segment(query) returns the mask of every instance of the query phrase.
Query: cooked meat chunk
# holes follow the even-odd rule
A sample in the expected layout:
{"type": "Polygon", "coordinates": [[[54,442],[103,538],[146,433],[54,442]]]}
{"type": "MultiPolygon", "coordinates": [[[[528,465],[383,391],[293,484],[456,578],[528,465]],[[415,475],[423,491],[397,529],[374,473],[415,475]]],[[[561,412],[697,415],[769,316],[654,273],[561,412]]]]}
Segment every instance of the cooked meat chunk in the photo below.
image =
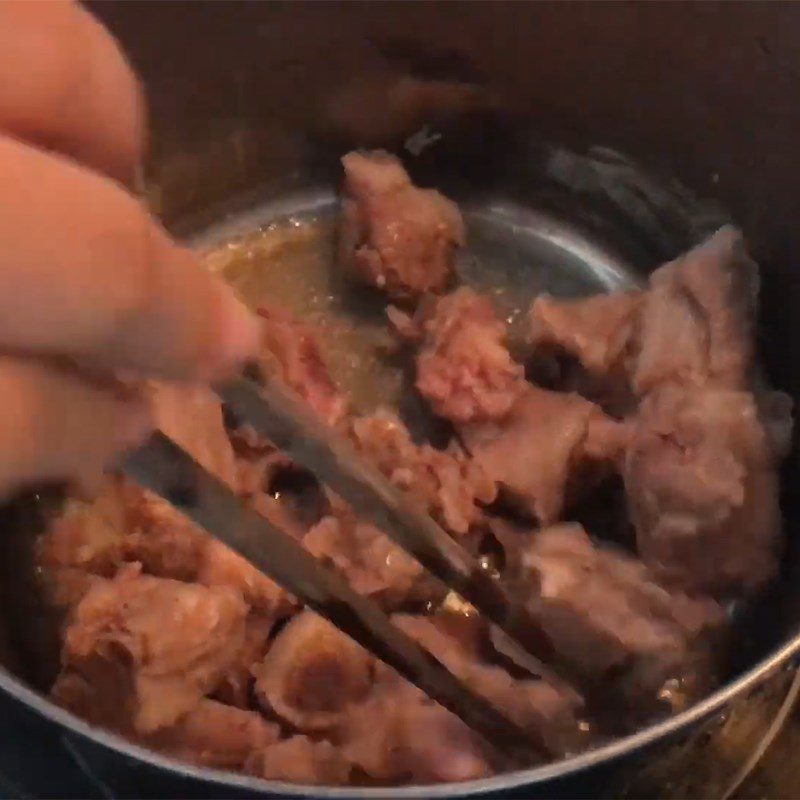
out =
{"type": "Polygon", "coordinates": [[[667,381],[696,386],[712,384],[729,388],[743,388],[749,380],[753,359],[753,322],[758,282],[758,268],[747,254],[740,231],[728,225],[682,256],[654,271],[645,292],[616,293],[575,300],[557,300],[542,296],[535,300],[530,313],[530,339],[535,348],[556,348],[577,358],[588,372],[622,381],[624,376],[639,397],[667,381]]]}
{"type": "Polygon", "coordinates": [[[348,403],[345,397],[337,388],[330,374],[320,351],[313,329],[307,324],[300,322],[283,309],[262,307],[257,310],[262,320],[263,342],[259,365],[265,375],[275,374],[328,424],[335,425],[345,415],[348,403]]]}
{"type": "Polygon", "coordinates": [[[467,288],[461,288],[437,301],[424,322],[424,341],[417,360],[416,387],[436,414],[457,424],[497,419],[507,414],[525,386],[523,366],[513,361],[504,343],[505,326],[497,317],[489,299],[467,288]]]}
{"type": "Polygon", "coordinates": [[[63,567],[73,568],[111,577],[123,559],[125,510],[117,493],[110,489],[100,494],[95,502],[90,503],[79,500],[69,500],[61,516],[52,524],[47,532],[37,543],[39,560],[49,570],[63,567]]]}
{"type": "Polygon", "coordinates": [[[478,649],[468,647],[447,628],[446,614],[438,618],[394,614],[392,621],[426,648],[477,693],[482,695],[522,727],[538,734],[552,752],[564,754],[578,738],[578,713],[582,704],[579,695],[565,688],[560,690],[539,679],[515,679],[502,667],[487,663],[481,659],[478,649]]]}
{"type": "Polygon", "coordinates": [[[545,295],[536,297],[530,311],[530,342],[534,348],[555,349],[563,351],[575,357],[589,371],[602,374],[613,373],[624,369],[624,356],[630,342],[641,300],[641,294],[637,292],[621,292],[609,294],[601,294],[586,298],[561,300],[545,295]]]}
{"type": "Polygon", "coordinates": [[[740,232],[732,227],[724,227],[692,250],[653,273],[640,312],[636,351],[630,368],[632,385],[639,396],[668,380],[692,386],[714,385],[729,388],[744,388],[753,362],[753,322],[758,282],[758,268],[748,255],[740,232]]]}
{"type": "Polygon", "coordinates": [[[376,681],[368,698],[353,709],[336,734],[345,757],[370,777],[381,782],[408,782],[419,783],[468,780],[488,776],[492,771],[481,739],[454,715],[432,701],[389,669],[379,664],[376,668],[376,681]]]}
{"type": "Polygon", "coordinates": [[[396,416],[387,412],[379,412],[371,416],[358,418],[352,422],[352,436],[358,450],[369,459],[398,487],[407,491],[425,505],[428,511],[453,533],[464,534],[480,515],[479,505],[492,502],[496,492],[493,483],[479,466],[473,463],[454,442],[446,451],[440,451],[427,444],[415,445],[408,431],[396,416]]]}
{"type": "Polygon", "coordinates": [[[204,766],[231,769],[242,769],[252,756],[279,740],[279,726],[266,721],[256,712],[241,709],[204,698],[172,727],[161,730],[145,739],[145,743],[175,757],[204,766]]]}
{"type": "Polygon", "coordinates": [[[441,590],[423,569],[421,565],[390,540],[386,535],[370,524],[359,522],[351,513],[326,517],[310,530],[302,540],[305,547],[314,555],[325,563],[333,565],[344,573],[350,585],[358,592],[372,597],[386,608],[393,608],[405,602],[433,601],[442,595],[441,590]]]}
{"type": "Polygon", "coordinates": [[[195,580],[202,561],[202,555],[206,534],[168,503],[153,493],[126,482],[119,482],[114,490],[126,514],[123,528],[123,562],[140,562],[144,571],[152,575],[180,580],[195,580]]]}
{"type": "Polygon", "coordinates": [[[288,610],[292,603],[284,590],[244,558],[217,540],[209,536],[204,536],[200,566],[196,579],[201,584],[211,587],[229,587],[238,591],[253,608],[271,615],[277,615],[288,610]]]}
{"type": "Polygon", "coordinates": [[[711,389],[686,390],[677,386],[667,386],[650,394],[641,406],[625,463],[624,476],[632,518],[636,527],[638,549],[646,563],[665,582],[691,590],[726,593],[756,590],[775,573],[781,525],[776,455],[761,421],[753,396],[746,392],[711,389]]]}
{"type": "Polygon", "coordinates": [[[339,239],[339,258],[342,265],[363,281],[386,292],[393,299],[414,299],[428,292],[442,292],[447,286],[453,273],[455,251],[465,243],[464,225],[457,206],[438,192],[414,186],[398,159],[384,152],[377,151],[371,153],[351,152],[342,159],[345,175],[342,193],[339,239]]]}
{"type": "Polygon", "coordinates": [[[490,478],[503,487],[524,510],[534,516],[545,526],[559,519],[573,473],[585,462],[613,463],[620,457],[626,443],[627,425],[608,419],[598,407],[577,395],[552,392],[528,385],[507,417],[497,422],[465,426],[460,430],[474,461],[490,478]]]}
{"type": "Polygon", "coordinates": [[[350,775],[350,766],[335,747],[328,741],[315,741],[305,736],[297,735],[265,747],[253,753],[246,764],[246,770],[252,774],[265,779],[315,785],[340,785],[348,782],[350,775]]]}
{"type": "Polygon", "coordinates": [[[129,671],[134,695],[133,726],[138,733],[149,733],[174,724],[197,704],[201,697],[212,690],[238,657],[244,641],[246,606],[237,592],[223,587],[211,588],[143,575],[135,567],[123,570],[116,579],[96,582],[76,607],[65,634],[62,662],[66,671],[80,672],[85,664],[95,668],[104,662],[114,671],[129,671]]]}
{"type": "MultiPolygon", "coordinates": [[[[111,578],[125,563],[138,562],[149,574],[189,581],[196,577],[203,535],[168,504],[149,492],[115,478],[109,481],[93,501],[71,500],[62,517],[56,520],[38,544],[40,562],[50,575],[62,574],[69,584],[78,585],[63,569],[111,578]]],[[[58,589],[62,600],[68,599],[62,591],[58,589]]]]}
{"type": "Polygon", "coordinates": [[[309,611],[304,611],[290,621],[277,637],[260,663],[254,667],[256,694],[265,707],[270,709],[299,730],[308,731],[325,730],[340,722],[352,704],[361,700],[367,695],[371,683],[372,657],[358,645],[322,618],[309,611]]]}
{"type": "Polygon", "coordinates": [[[641,563],[632,557],[613,550],[594,545],[580,525],[570,524],[543,529],[535,537],[524,564],[537,587],[531,594],[530,609],[552,639],[560,656],[588,679],[601,684],[611,679],[624,681],[624,688],[637,700],[652,698],[667,679],[681,676],[692,663],[691,645],[700,631],[723,620],[723,611],[715,603],[671,593],[659,586],[641,563]]]}
{"type": "Polygon", "coordinates": [[[254,683],[253,669],[263,658],[268,648],[270,635],[277,622],[277,615],[265,613],[261,611],[251,611],[246,618],[244,643],[237,660],[222,678],[213,694],[214,699],[231,706],[246,709],[251,705],[251,693],[254,683]]]}

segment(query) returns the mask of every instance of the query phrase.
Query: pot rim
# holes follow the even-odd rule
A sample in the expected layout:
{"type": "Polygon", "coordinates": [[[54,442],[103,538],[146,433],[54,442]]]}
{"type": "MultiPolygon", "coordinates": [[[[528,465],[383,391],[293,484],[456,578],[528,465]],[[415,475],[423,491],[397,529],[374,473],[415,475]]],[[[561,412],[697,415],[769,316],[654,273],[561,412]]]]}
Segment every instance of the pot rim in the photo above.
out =
{"type": "Polygon", "coordinates": [[[0,669],[0,690],[23,703],[41,716],[79,735],[120,754],[187,778],[250,791],[302,798],[420,798],[460,797],[511,789],[527,785],[535,785],[570,776],[630,754],[677,733],[682,729],[698,723],[718,712],[736,698],[757,687],[771,674],[800,653],[800,631],[789,640],[736,679],[724,685],[704,699],[684,711],[632,734],[615,740],[598,748],[545,765],[466,782],[390,787],[337,787],[302,785],[262,779],[222,770],[196,766],[179,761],[132,743],[118,735],[91,725],[73,714],[59,707],[4,668],[0,669]]]}

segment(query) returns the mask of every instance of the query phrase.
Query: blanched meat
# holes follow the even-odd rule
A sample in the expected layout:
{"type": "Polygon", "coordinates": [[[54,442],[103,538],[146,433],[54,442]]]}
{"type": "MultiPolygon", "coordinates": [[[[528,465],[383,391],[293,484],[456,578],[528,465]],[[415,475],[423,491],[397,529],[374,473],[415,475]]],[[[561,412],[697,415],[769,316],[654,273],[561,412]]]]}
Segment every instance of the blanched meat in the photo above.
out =
{"type": "Polygon", "coordinates": [[[342,193],[339,238],[339,260],[342,265],[368,284],[383,290],[393,299],[414,299],[428,292],[442,292],[447,286],[453,273],[455,251],[465,243],[464,225],[456,205],[436,191],[414,187],[399,160],[383,151],[370,153],[352,152],[342,158],[345,174],[342,193]]]}
{"type": "MultiPolygon", "coordinates": [[[[432,701],[385,666],[376,663],[374,684],[366,700],[354,708],[334,734],[345,756],[375,780],[397,782],[462,781],[486,776],[492,772],[484,742],[454,715],[432,701]]],[[[539,680],[516,680],[501,668],[482,662],[478,650],[479,640],[471,635],[464,636],[464,626],[450,624],[449,614],[432,618],[394,614],[392,621],[431,652],[459,677],[521,725],[541,734],[554,752],[564,752],[579,730],[575,713],[579,705],[572,694],[560,694],[539,680]]]]}
{"type": "Polygon", "coordinates": [[[577,300],[557,300],[544,296],[535,300],[530,313],[530,339],[535,348],[555,347],[576,357],[589,373],[627,381],[639,397],[667,381],[689,386],[712,385],[743,389],[750,378],[753,356],[753,324],[758,283],[758,268],[748,256],[740,231],[728,225],[676,260],[652,272],[646,292],[605,294],[577,300]]]}
{"type": "Polygon", "coordinates": [[[237,660],[222,678],[213,695],[215,699],[225,704],[245,709],[251,705],[251,692],[254,682],[253,669],[263,658],[269,646],[269,637],[277,621],[275,614],[269,614],[259,611],[251,611],[246,618],[244,643],[237,660]]]}
{"type": "Polygon", "coordinates": [[[237,658],[244,642],[246,606],[237,592],[223,587],[210,588],[142,575],[134,567],[122,571],[116,579],[96,582],[76,607],[65,634],[62,662],[66,671],[81,672],[84,664],[94,669],[105,662],[111,670],[129,672],[134,696],[133,727],[138,733],[149,733],[174,724],[212,690],[237,658]]]}
{"type": "Polygon", "coordinates": [[[328,424],[335,425],[347,411],[347,399],[337,388],[324,361],[311,327],[297,320],[283,309],[262,307],[257,310],[262,320],[263,342],[264,346],[261,352],[260,367],[266,374],[275,374],[328,424]]]}
{"type": "Polygon", "coordinates": [[[336,733],[336,737],[346,758],[373,779],[382,782],[411,782],[416,783],[462,781],[484,777],[492,773],[483,742],[467,726],[447,710],[433,702],[387,667],[377,664],[375,684],[367,699],[353,709],[336,733]]]}
{"type": "Polygon", "coordinates": [[[724,620],[722,609],[711,601],[693,600],[679,594],[672,594],[659,586],[640,562],[620,552],[595,546],[580,526],[574,524],[557,526],[542,530],[534,538],[524,564],[536,586],[529,604],[531,611],[552,639],[558,654],[591,681],[623,680],[626,691],[639,700],[652,697],[668,678],[681,676],[692,663],[691,645],[701,631],[724,620]]]}
{"type": "Polygon", "coordinates": [[[781,525],[776,456],[759,417],[753,396],[747,392],[707,389],[689,390],[669,385],[651,394],[643,403],[638,414],[633,441],[626,457],[624,475],[632,517],[637,530],[637,546],[644,560],[661,579],[689,590],[725,593],[754,590],[775,574],[781,525]]]}
{"type": "Polygon", "coordinates": [[[298,729],[304,731],[325,730],[340,722],[347,713],[350,706],[366,697],[371,683],[372,657],[358,645],[322,618],[309,611],[304,611],[290,621],[277,637],[260,663],[254,667],[256,693],[261,703],[298,729]]]}
{"type": "Polygon", "coordinates": [[[440,451],[427,444],[417,445],[412,442],[409,432],[396,416],[387,412],[380,412],[371,416],[358,418],[352,422],[352,436],[357,449],[390,479],[398,487],[407,491],[423,504],[447,529],[456,534],[464,534],[480,515],[479,504],[486,504],[494,499],[496,491],[493,483],[479,465],[474,464],[454,442],[446,451],[440,451]]]}
{"type": "Polygon", "coordinates": [[[195,580],[201,565],[206,534],[168,503],[154,494],[121,480],[108,488],[114,498],[115,495],[126,515],[121,529],[123,546],[122,562],[140,562],[145,572],[153,575],[181,580],[195,580]]]}
{"type": "Polygon", "coordinates": [[[574,356],[589,371],[602,374],[614,373],[624,368],[624,356],[630,342],[641,300],[641,294],[636,292],[621,292],[609,294],[601,294],[583,299],[565,300],[542,295],[535,299],[530,311],[530,342],[535,349],[555,348],[574,356]]]}
{"type": "Polygon", "coordinates": [[[313,740],[305,736],[297,735],[267,746],[252,754],[247,763],[246,770],[252,774],[265,779],[315,785],[340,785],[348,782],[350,775],[350,766],[337,749],[330,742],[313,740]]]}
{"type": "Polygon", "coordinates": [[[80,594],[69,590],[69,586],[79,588],[78,574],[113,577],[121,566],[134,562],[141,563],[145,571],[158,576],[187,580],[195,579],[199,563],[202,535],[196,528],[165,502],[148,492],[113,477],[92,501],[70,500],[64,513],[38,542],[39,561],[47,571],[59,596],[53,598],[58,606],[79,599],[80,594]]]}
{"type": "Polygon", "coordinates": [[[343,572],[352,588],[362,594],[370,596],[386,608],[392,608],[405,602],[433,601],[441,596],[441,590],[423,569],[421,565],[390,540],[388,536],[370,524],[360,522],[350,513],[341,513],[335,516],[326,517],[310,530],[302,540],[304,546],[314,555],[325,563],[333,565],[343,572]]]}
{"type": "MultiPolygon", "coordinates": [[[[261,386],[274,376],[453,537],[520,596],[555,651],[545,680],[539,663],[429,574],[377,527],[241,420],[205,386],[147,383],[157,426],[232,490],[246,507],[262,515],[391,616],[393,622],[555,758],[639,726],[709,689],[727,626],[722,604],[757,590],[775,574],[780,547],[777,464],[791,449],[791,399],[767,386],[755,363],[753,329],[757,273],[737,231],[729,226],[652,275],[645,289],[572,300],[538,296],[529,313],[532,358],[522,367],[508,352],[505,326],[489,297],[457,285],[456,257],[466,238],[459,209],[439,193],[414,187],[398,159],[381,152],[345,155],[338,258],[352,276],[387,295],[389,332],[370,344],[370,357],[387,357],[377,378],[400,392],[404,418],[423,417],[414,437],[393,409],[358,417],[326,366],[321,334],[359,323],[338,319],[345,305],[320,305],[335,315],[318,328],[278,308],[261,308],[262,351],[246,373],[261,386]],[[406,396],[412,368],[416,394],[406,396]]],[[[497,771],[488,741],[151,492],[114,475],[93,499],[74,499],[38,544],[38,564],[62,621],[62,666],[50,694],[62,707],[140,744],[198,765],[237,770],[262,778],[323,786],[450,782],[484,778],[497,771]]]]}
{"type": "Polygon", "coordinates": [[[571,479],[577,468],[588,462],[612,464],[621,456],[627,440],[627,426],[607,418],[598,407],[575,394],[551,392],[528,385],[508,416],[499,422],[462,427],[461,433],[475,463],[481,467],[489,477],[503,487],[521,507],[545,525],[559,519],[571,479]]]}
{"type": "Polygon", "coordinates": [[[111,577],[122,560],[124,545],[123,536],[125,512],[118,495],[113,490],[102,493],[93,504],[78,500],[68,500],[63,512],[37,544],[39,561],[49,570],[63,567],[76,569],[111,577]]]}
{"type": "Polygon", "coordinates": [[[753,359],[753,323],[758,283],[758,268],[748,255],[740,232],[728,225],[689,252],[654,272],[641,309],[635,357],[631,366],[631,383],[639,396],[668,380],[691,386],[717,386],[742,389],[747,382],[753,359]]]}
{"type": "Polygon", "coordinates": [[[487,663],[481,659],[477,647],[470,648],[447,627],[447,614],[437,618],[394,614],[392,621],[427,649],[477,693],[483,696],[523,728],[539,734],[552,752],[564,754],[576,743],[578,736],[578,713],[581,709],[581,700],[578,694],[566,688],[558,689],[539,679],[515,679],[502,667],[487,663]]]}
{"type": "Polygon", "coordinates": [[[524,388],[524,368],[512,360],[504,342],[505,326],[497,317],[489,299],[467,288],[461,288],[437,301],[423,323],[424,339],[417,361],[416,387],[436,414],[458,424],[502,418],[509,410],[524,388]]]}
{"type": "Polygon", "coordinates": [[[172,727],[161,730],[145,739],[145,743],[175,757],[203,766],[241,770],[253,755],[279,740],[279,726],[268,722],[256,712],[245,710],[204,698],[172,727]]]}

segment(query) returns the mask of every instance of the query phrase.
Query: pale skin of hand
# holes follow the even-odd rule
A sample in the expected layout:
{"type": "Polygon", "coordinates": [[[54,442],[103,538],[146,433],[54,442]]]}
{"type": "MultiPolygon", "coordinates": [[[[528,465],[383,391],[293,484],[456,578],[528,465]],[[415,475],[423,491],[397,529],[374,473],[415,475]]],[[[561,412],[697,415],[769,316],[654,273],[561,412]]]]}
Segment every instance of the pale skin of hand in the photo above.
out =
{"type": "Polygon", "coordinates": [[[129,190],[143,159],[146,119],[142,89],[114,39],[84,8],[69,0],[0,0],[0,498],[32,483],[93,475],[147,435],[152,421],[145,401],[135,394],[117,391],[112,379],[118,375],[206,382],[224,375],[254,353],[257,342],[256,321],[221,281],[207,273],[193,253],[174,242],[129,190]]]}

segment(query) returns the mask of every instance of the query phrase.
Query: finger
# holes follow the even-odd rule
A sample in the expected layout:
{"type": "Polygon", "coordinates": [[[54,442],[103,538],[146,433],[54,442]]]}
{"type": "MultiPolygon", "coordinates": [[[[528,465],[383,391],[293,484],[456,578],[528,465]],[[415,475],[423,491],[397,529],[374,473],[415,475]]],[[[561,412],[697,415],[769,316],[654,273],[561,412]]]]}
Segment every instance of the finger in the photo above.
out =
{"type": "Polygon", "coordinates": [[[0,349],[67,355],[94,366],[134,370],[142,374],[172,378],[211,380],[255,353],[258,337],[256,321],[221,280],[208,273],[189,250],[178,247],[140,205],[115,183],[59,157],[0,136],[0,349]]]}
{"type": "Polygon", "coordinates": [[[143,95],[137,80],[113,38],[93,17],[76,3],[57,0],[34,2],[27,0],[0,0],[0,129],[48,148],[62,152],[129,185],[142,158],[145,124],[143,95]]]}
{"type": "Polygon", "coordinates": [[[149,408],[143,400],[126,398],[83,380],[79,376],[32,361],[5,357],[0,359],[0,447],[0,496],[5,497],[18,489],[36,482],[69,479],[81,480],[85,476],[91,476],[111,462],[116,454],[140,442],[150,429],[149,408]]]}

